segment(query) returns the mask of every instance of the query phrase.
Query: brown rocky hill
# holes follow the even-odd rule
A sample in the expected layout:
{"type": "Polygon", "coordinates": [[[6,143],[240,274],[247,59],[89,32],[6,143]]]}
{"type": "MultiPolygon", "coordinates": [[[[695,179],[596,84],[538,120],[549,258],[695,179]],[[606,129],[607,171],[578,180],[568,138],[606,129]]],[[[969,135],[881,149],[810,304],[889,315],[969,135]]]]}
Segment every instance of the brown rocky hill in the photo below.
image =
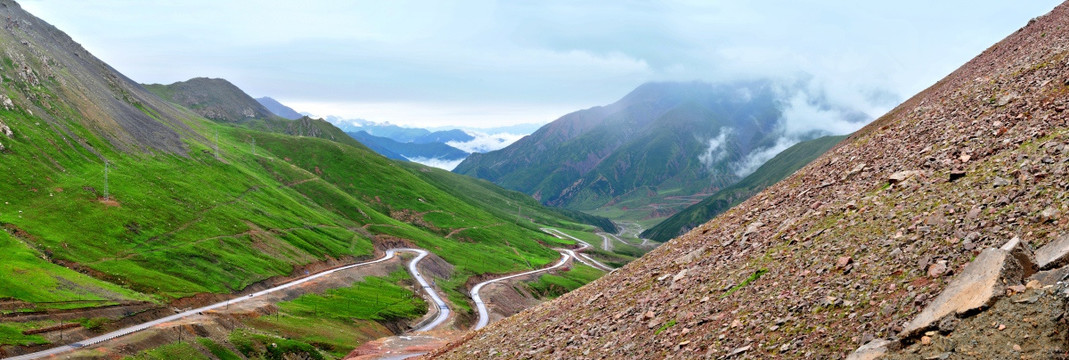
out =
{"type": "MultiPolygon", "coordinates": [[[[498,357],[511,358],[841,358],[873,338],[894,338],[983,248],[998,247],[1015,236],[1039,248],[1069,231],[1069,176],[1069,112],[1069,5],[1064,4],[1006,38],[931,87],[886,114],[792,176],[698,228],[585,287],[473,333],[434,356],[446,358],[498,357]]],[[[1030,342],[1021,342],[1019,355],[1035,351],[1030,342]]]]}

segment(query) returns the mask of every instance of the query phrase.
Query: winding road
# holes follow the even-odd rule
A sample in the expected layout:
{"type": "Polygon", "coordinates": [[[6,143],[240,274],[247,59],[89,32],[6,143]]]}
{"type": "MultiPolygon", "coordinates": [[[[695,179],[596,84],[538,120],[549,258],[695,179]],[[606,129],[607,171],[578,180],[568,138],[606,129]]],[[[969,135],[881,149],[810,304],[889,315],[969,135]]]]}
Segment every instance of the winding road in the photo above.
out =
{"type": "Polygon", "coordinates": [[[403,248],[386,249],[385,255],[381,258],[365,262],[348,265],[324,271],[274,287],[247,295],[206,306],[182,312],[155,320],[128,327],[70,344],[32,353],[6,358],[12,360],[22,360],[35,359],[59,354],[137,332],[168,322],[177,320],[203,312],[225,307],[232,304],[256,298],[260,296],[289,288],[341,271],[382,262],[393,258],[399,252],[411,252],[419,254],[409,264],[408,269],[437,305],[439,309],[437,316],[429,323],[421,327],[415,331],[427,331],[443,323],[448,317],[450,312],[448,307],[438,294],[434,291],[427,280],[422,277],[417,268],[418,262],[430,254],[423,249],[403,248]]]}
{"type": "Polygon", "coordinates": [[[547,228],[540,229],[549,234],[559,238],[568,237],[583,245],[575,250],[559,248],[553,249],[559,252],[562,256],[560,260],[552,266],[493,279],[476,284],[471,290],[469,295],[473,300],[477,308],[478,314],[478,320],[472,329],[475,330],[481,329],[489,324],[489,312],[479,293],[484,286],[497,282],[541,272],[552,270],[560,267],[567,263],[568,260],[573,258],[589,266],[605,271],[610,272],[614,269],[597,261],[580,252],[592,246],[589,243],[555,229],[547,228]]]}
{"type": "MultiPolygon", "coordinates": [[[[365,262],[343,266],[327,270],[264,290],[213,304],[181,312],[158,319],[120,329],[101,335],[76,342],[32,353],[6,358],[10,360],[27,360],[53,356],[145,330],[162,324],[216,309],[293,287],[337,272],[378,263],[392,259],[400,252],[409,252],[418,254],[407,265],[408,270],[436,305],[438,314],[413,331],[420,332],[429,331],[439,326],[447,320],[451,312],[448,306],[428,280],[423,277],[418,268],[418,263],[430,254],[427,250],[412,248],[394,248],[386,250],[383,257],[365,262]]],[[[560,260],[552,266],[493,279],[476,284],[470,291],[470,295],[477,307],[478,319],[472,330],[480,329],[489,324],[489,312],[479,293],[484,286],[497,282],[555,269],[565,265],[571,258],[589,266],[606,271],[615,270],[581,252],[586,249],[592,247],[589,243],[555,229],[541,228],[544,232],[562,239],[566,237],[574,240],[583,246],[576,249],[555,248],[561,255],[560,260]]]]}

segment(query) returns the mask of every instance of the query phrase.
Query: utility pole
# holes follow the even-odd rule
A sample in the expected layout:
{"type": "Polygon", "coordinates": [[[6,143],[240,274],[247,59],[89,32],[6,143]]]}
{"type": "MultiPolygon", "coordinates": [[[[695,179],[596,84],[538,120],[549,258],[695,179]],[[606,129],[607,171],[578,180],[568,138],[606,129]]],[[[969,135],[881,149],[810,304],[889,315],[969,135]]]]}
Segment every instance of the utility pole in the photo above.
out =
{"type": "Polygon", "coordinates": [[[109,200],[108,176],[109,170],[109,163],[106,159],[105,162],[104,160],[105,164],[104,181],[105,181],[104,188],[104,198],[105,200],[109,200]]]}

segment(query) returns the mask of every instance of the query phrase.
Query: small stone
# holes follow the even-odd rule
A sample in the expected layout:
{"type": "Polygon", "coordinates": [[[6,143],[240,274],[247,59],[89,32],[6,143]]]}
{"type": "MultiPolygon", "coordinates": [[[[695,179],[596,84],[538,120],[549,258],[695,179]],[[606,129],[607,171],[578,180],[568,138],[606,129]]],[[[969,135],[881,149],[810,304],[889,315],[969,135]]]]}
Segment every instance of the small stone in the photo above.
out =
{"type": "Polygon", "coordinates": [[[936,263],[929,266],[927,270],[928,276],[934,278],[939,277],[946,273],[947,269],[947,261],[941,260],[936,263]]]}
{"type": "Polygon", "coordinates": [[[841,267],[839,268],[845,267],[851,263],[853,262],[852,258],[848,256],[842,256],[838,258],[837,263],[837,267],[841,267]]]}
{"type": "Polygon", "coordinates": [[[932,341],[931,337],[927,336],[923,336],[920,341],[922,345],[930,345],[932,341]]]}
{"type": "Polygon", "coordinates": [[[647,311],[643,316],[644,319],[651,319],[656,315],[652,312],[654,311],[647,311]]]}
{"type": "Polygon", "coordinates": [[[892,174],[888,177],[888,182],[891,184],[895,184],[903,182],[921,173],[921,171],[911,170],[913,171],[902,171],[896,172],[892,174]]]}
{"type": "Polygon", "coordinates": [[[998,188],[999,187],[1007,186],[1011,184],[1010,180],[1000,177],[996,177],[993,181],[992,183],[994,187],[998,188]]]}
{"type": "Polygon", "coordinates": [[[1058,210],[1054,208],[1049,206],[1040,212],[1039,216],[1040,222],[1049,222],[1055,220],[1058,214],[1058,210]]]}
{"type": "Polygon", "coordinates": [[[730,325],[731,328],[736,328],[741,326],[742,324],[742,322],[740,320],[736,319],[732,321],[732,322],[730,325]]]}
{"type": "Polygon", "coordinates": [[[1026,285],[1015,285],[1007,287],[1007,295],[1011,295],[1019,293],[1023,293],[1026,289],[1026,285]]]}
{"type": "Polygon", "coordinates": [[[1007,326],[1003,324],[999,324],[997,328],[1000,331],[1004,330],[1006,327],[1007,326]]]}
{"type": "Polygon", "coordinates": [[[1014,344],[1012,347],[1014,351],[1016,351],[1020,352],[1022,349],[1022,347],[1018,344],[1014,344]]]}

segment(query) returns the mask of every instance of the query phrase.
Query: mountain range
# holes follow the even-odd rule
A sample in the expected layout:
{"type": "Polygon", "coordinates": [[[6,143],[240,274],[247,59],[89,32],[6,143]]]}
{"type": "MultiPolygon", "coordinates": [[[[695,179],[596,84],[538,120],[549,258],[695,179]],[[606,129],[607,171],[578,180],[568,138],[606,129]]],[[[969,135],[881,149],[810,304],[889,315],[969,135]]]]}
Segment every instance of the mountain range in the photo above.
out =
{"type": "MultiPolygon", "coordinates": [[[[784,141],[783,116],[787,100],[781,85],[768,81],[713,84],[700,82],[678,83],[648,83],[637,88],[615,103],[570,113],[544,126],[534,133],[501,150],[470,156],[455,168],[454,172],[486,179],[507,188],[530,194],[544,204],[586,211],[621,219],[655,221],[673,214],[736,182],[767,158],[761,157],[784,141]]],[[[797,134],[795,141],[818,137],[820,132],[797,134]]]]}

